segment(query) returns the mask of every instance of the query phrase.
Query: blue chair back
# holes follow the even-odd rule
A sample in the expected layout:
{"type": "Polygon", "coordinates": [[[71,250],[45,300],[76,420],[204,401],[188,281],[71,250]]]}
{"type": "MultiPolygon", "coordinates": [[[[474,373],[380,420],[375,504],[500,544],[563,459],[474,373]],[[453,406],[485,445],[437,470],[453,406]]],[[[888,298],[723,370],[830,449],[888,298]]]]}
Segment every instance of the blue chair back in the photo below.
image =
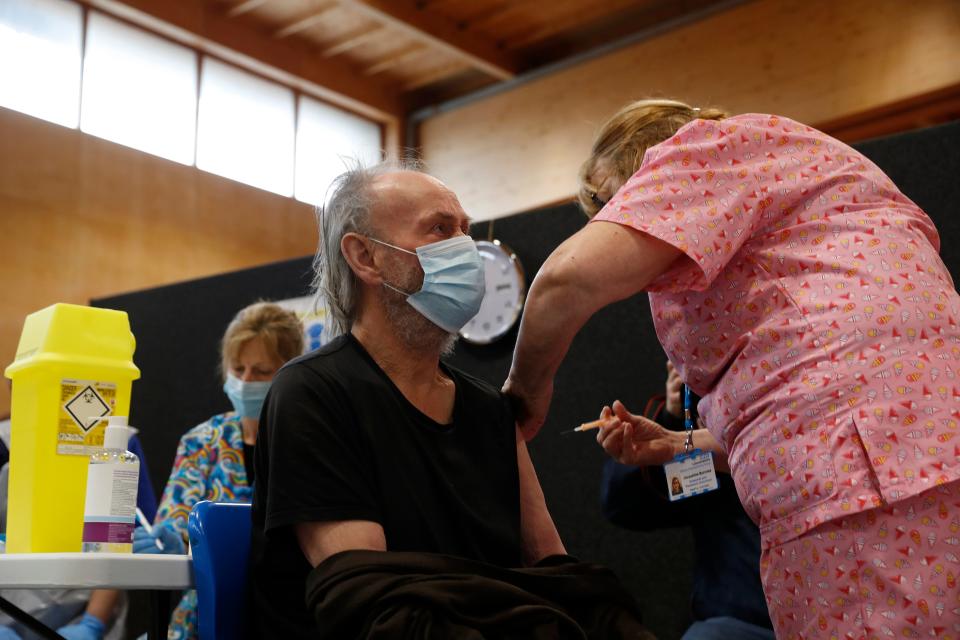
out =
{"type": "Polygon", "coordinates": [[[209,640],[241,638],[245,615],[246,590],[251,530],[251,505],[242,503],[217,503],[203,500],[194,506],[189,516],[188,529],[192,552],[194,577],[198,603],[199,640],[209,640]]]}

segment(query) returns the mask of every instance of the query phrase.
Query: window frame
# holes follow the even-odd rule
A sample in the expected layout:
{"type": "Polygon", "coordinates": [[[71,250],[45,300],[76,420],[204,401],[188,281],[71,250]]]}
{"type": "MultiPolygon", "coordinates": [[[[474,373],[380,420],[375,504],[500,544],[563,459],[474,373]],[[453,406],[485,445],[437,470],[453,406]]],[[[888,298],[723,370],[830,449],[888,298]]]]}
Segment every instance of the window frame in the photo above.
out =
{"type": "Polygon", "coordinates": [[[296,198],[296,168],[297,140],[300,122],[300,97],[307,97],[375,125],[379,131],[381,157],[390,155],[387,149],[387,123],[363,114],[356,110],[333,103],[318,93],[305,90],[297,84],[272,77],[252,67],[243,65],[198,46],[171,36],[158,29],[97,6],[91,6],[87,0],[64,0],[69,3],[79,7],[81,12],[80,55],[80,80],[77,104],[76,124],[71,127],[53,123],[105,141],[132,149],[181,166],[188,166],[200,171],[262,190],[260,187],[205,171],[197,166],[197,158],[199,134],[199,113],[200,95],[203,79],[203,60],[207,58],[262,80],[284,87],[293,92],[294,108],[294,118],[292,172],[292,193],[288,196],[265,190],[273,195],[290,199],[300,203],[309,204],[296,198]],[[196,98],[194,124],[194,145],[192,162],[188,165],[139,149],[84,132],[81,127],[84,84],[83,80],[88,41],[89,19],[92,12],[194,52],[196,56],[197,72],[196,98]]]}

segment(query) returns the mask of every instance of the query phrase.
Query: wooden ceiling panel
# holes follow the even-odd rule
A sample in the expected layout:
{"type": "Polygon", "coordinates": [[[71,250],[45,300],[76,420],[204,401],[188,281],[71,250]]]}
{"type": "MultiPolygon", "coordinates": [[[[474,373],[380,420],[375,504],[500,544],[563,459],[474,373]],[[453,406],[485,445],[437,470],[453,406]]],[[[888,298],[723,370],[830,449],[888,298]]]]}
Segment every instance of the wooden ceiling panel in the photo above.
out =
{"type": "Polygon", "coordinates": [[[537,33],[545,37],[560,30],[576,30],[585,25],[628,7],[636,7],[654,3],[659,0],[606,0],[602,3],[591,0],[553,0],[546,2],[535,0],[485,0],[478,2],[440,4],[428,3],[424,9],[436,11],[470,31],[501,44],[507,43],[523,34],[537,33]]]}
{"type": "Polygon", "coordinates": [[[440,52],[427,48],[424,55],[410,56],[402,65],[398,65],[391,74],[403,85],[417,81],[422,82],[425,77],[429,76],[439,79],[443,78],[440,71],[445,69],[451,75],[463,69],[473,68],[466,61],[454,55],[440,52]]]}
{"type": "Polygon", "coordinates": [[[244,20],[253,23],[258,23],[268,28],[279,28],[336,2],[329,0],[269,0],[255,5],[255,0],[244,0],[235,4],[233,10],[226,12],[233,17],[247,4],[247,10],[243,12],[244,20]]]}
{"type": "Polygon", "coordinates": [[[408,111],[413,111],[426,106],[439,104],[474,92],[494,85],[495,81],[475,69],[467,67],[459,70],[450,68],[450,74],[444,77],[434,79],[428,83],[412,81],[406,85],[398,87],[406,98],[408,111]]]}
{"type": "Polygon", "coordinates": [[[366,47],[368,43],[377,41],[383,36],[387,30],[385,26],[371,21],[360,27],[345,32],[330,39],[319,42],[320,55],[326,58],[343,55],[361,47],[366,47]]]}
{"type": "Polygon", "coordinates": [[[720,6],[733,6],[729,0],[646,0],[642,2],[621,2],[610,0],[620,6],[619,10],[573,27],[568,26],[538,41],[519,39],[507,44],[516,48],[518,54],[524,57],[532,67],[537,67],[621,40],[639,33],[649,32],[692,16],[702,15],[720,6]]]}
{"type": "Polygon", "coordinates": [[[404,34],[399,34],[390,28],[384,28],[365,42],[342,56],[363,67],[385,61],[397,57],[403,58],[409,56],[410,52],[419,50],[432,51],[429,47],[417,40],[408,37],[404,34]]]}
{"type": "Polygon", "coordinates": [[[317,18],[312,20],[309,12],[305,13],[303,17],[304,28],[300,29],[296,36],[312,43],[320,43],[327,44],[357,30],[368,28],[376,25],[376,23],[346,8],[336,0],[331,0],[326,7],[322,7],[313,14],[317,18]]]}
{"type": "Polygon", "coordinates": [[[516,2],[494,2],[482,7],[477,7],[466,13],[459,19],[455,19],[462,27],[485,38],[491,39],[499,43],[507,35],[519,32],[525,29],[534,27],[544,20],[548,20],[552,9],[552,3],[542,3],[548,8],[548,14],[538,13],[538,3],[523,0],[516,2]]]}
{"type": "Polygon", "coordinates": [[[217,4],[226,5],[224,10],[227,15],[234,18],[254,10],[267,2],[267,0],[242,0],[238,2],[231,0],[219,0],[217,4]]]}
{"type": "Polygon", "coordinates": [[[285,70],[302,66],[314,77],[321,77],[325,70],[332,70],[331,90],[349,89],[351,96],[372,95],[383,110],[394,94],[407,111],[451,99],[638,33],[646,32],[688,16],[696,16],[716,5],[730,6],[740,0],[489,0],[79,0],[91,4],[119,3],[148,9],[154,16],[195,14],[201,36],[215,34],[213,40],[247,42],[250,46],[237,48],[240,53],[269,64],[271,59],[283,59],[285,70]]]}
{"type": "Polygon", "coordinates": [[[511,78],[521,70],[522,62],[505,52],[490,40],[476,35],[440,14],[419,8],[416,0],[340,0],[358,12],[363,13],[436,49],[460,56],[467,60],[475,67],[496,78],[503,80],[511,78]]]}
{"type": "Polygon", "coordinates": [[[421,0],[416,4],[420,10],[435,13],[457,24],[465,26],[471,22],[491,13],[503,10],[511,5],[526,0],[421,0]]]}
{"type": "Polygon", "coordinates": [[[423,88],[458,75],[472,69],[467,63],[461,60],[452,60],[447,62],[416,70],[411,70],[403,81],[401,87],[402,91],[407,92],[414,92],[423,88]]]}
{"type": "MultiPolygon", "coordinates": [[[[550,19],[536,22],[531,20],[529,25],[522,29],[508,30],[504,29],[499,41],[506,50],[514,50],[537,43],[557,34],[575,32],[582,28],[584,24],[584,4],[582,0],[568,0],[564,2],[558,1],[552,4],[553,11],[550,19]]],[[[643,6],[656,4],[656,1],[639,3],[634,0],[605,0],[602,12],[595,13],[592,17],[598,21],[620,13],[626,9],[638,9],[643,6]]]]}
{"type": "Polygon", "coordinates": [[[404,47],[393,50],[378,61],[367,65],[363,71],[364,75],[371,76],[387,72],[392,76],[413,64],[419,59],[423,59],[429,54],[435,53],[429,47],[421,42],[414,42],[404,47]]]}

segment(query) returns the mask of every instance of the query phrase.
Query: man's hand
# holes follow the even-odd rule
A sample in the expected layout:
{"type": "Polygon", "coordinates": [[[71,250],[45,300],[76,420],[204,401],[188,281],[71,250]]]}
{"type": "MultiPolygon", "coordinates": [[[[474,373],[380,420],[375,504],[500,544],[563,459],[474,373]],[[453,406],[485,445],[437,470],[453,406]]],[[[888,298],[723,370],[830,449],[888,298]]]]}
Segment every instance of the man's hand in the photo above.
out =
{"type": "Polygon", "coordinates": [[[501,391],[511,399],[514,410],[516,423],[526,442],[533,439],[545,422],[552,397],[553,389],[552,381],[548,382],[543,388],[531,391],[520,388],[515,382],[513,378],[509,376],[501,391]]]}
{"type": "Polygon", "coordinates": [[[622,464],[645,466],[667,463],[683,450],[684,436],[683,432],[673,432],[646,418],[629,413],[620,401],[615,401],[612,408],[604,407],[599,418],[605,422],[600,428],[597,438],[598,442],[609,456],[622,464]]]}

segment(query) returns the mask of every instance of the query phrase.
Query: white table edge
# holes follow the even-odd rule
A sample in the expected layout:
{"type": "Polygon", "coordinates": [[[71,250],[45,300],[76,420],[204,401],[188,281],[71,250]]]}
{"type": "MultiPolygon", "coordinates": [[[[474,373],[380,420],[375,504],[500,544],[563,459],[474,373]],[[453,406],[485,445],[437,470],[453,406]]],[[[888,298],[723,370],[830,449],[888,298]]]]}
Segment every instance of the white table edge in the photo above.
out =
{"type": "Polygon", "coordinates": [[[193,588],[192,557],[185,555],[104,553],[78,553],[42,553],[0,554],[0,589],[97,588],[172,590],[193,588]]]}

